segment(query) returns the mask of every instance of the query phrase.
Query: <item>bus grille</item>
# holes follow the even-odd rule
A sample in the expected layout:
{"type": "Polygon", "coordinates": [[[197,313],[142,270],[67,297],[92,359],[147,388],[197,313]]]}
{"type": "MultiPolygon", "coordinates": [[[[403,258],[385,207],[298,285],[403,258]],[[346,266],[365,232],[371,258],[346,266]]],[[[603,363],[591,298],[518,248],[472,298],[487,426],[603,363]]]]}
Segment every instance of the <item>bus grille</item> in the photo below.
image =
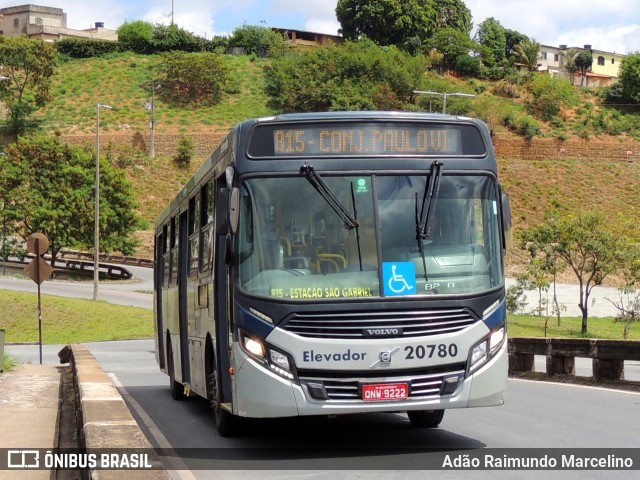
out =
{"type": "Polygon", "coordinates": [[[408,383],[410,387],[409,399],[437,398],[441,396],[441,389],[445,378],[457,377],[463,379],[465,372],[465,364],[459,364],[433,369],[423,369],[396,376],[390,376],[390,372],[375,372],[379,375],[372,376],[370,372],[328,372],[298,371],[299,379],[301,384],[307,384],[322,385],[326,392],[329,401],[361,401],[361,388],[362,384],[381,383],[408,383]]]}
{"type": "Polygon", "coordinates": [[[304,337],[332,339],[387,338],[405,338],[453,333],[463,330],[477,321],[467,309],[446,309],[419,311],[374,312],[358,313],[294,313],[280,328],[304,337]]]}

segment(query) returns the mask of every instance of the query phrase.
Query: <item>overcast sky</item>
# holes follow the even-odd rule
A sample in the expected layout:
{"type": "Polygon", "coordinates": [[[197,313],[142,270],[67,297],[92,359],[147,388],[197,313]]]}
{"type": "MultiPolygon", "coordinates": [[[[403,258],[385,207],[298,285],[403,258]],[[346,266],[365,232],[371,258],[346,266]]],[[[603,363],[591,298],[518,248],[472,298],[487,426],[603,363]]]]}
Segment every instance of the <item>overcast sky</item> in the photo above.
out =
{"type": "MultiPolygon", "coordinates": [[[[82,29],[91,27],[97,21],[105,22],[105,27],[116,29],[124,22],[141,19],[156,23],[169,23],[173,6],[174,23],[198,35],[230,34],[235,28],[244,24],[299,29],[336,35],[339,25],[335,17],[336,0],[173,0],[37,0],[33,0],[33,4],[62,8],[67,15],[69,28],[82,29]]],[[[494,17],[505,27],[527,35],[544,45],[557,45],[582,46],[589,43],[596,49],[627,54],[640,51],[640,2],[636,0],[466,0],[465,3],[472,13],[475,26],[489,17],[494,17]]],[[[0,7],[22,5],[30,2],[0,0],[0,7]]]]}

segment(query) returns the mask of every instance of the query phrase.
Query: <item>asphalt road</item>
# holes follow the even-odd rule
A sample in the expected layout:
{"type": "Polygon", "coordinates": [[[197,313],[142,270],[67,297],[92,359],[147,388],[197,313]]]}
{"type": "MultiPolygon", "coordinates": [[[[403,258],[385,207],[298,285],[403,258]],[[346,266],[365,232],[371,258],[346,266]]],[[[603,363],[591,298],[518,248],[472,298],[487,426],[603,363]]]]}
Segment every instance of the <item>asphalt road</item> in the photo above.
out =
{"type": "MultiPolygon", "coordinates": [[[[111,303],[152,309],[153,303],[153,270],[149,268],[126,266],[133,273],[133,279],[125,281],[101,281],[98,289],[98,299],[111,303]]],[[[88,299],[93,299],[93,283],[89,281],[74,281],[51,280],[41,283],[41,294],[88,299]]],[[[0,289],[37,293],[37,284],[29,279],[6,276],[0,276],[0,289]]]]}
{"type": "MultiPolygon", "coordinates": [[[[152,443],[157,447],[178,449],[182,456],[173,458],[172,479],[259,478],[264,479],[313,478],[334,480],[351,478],[398,479],[421,479],[433,475],[443,479],[624,479],[638,478],[638,471],[597,470],[575,471],[502,471],[498,470],[425,472],[430,455],[441,450],[473,455],[489,452],[499,455],[512,449],[534,455],[540,452],[590,452],[595,449],[620,455],[630,448],[638,455],[640,447],[640,394],[532,381],[510,380],[506,405],[496,408],[448,410],[439,429],[424,430],[412,428],[404,414],[355,415],[330,419],[325,417],[251,422],[241,437],[225,439],[218,436],[213,426],[207,401],[197,398],[175,403],[169,395],[168,377],[157,370],[151,339],[86,344],[106,372],[112,374],[126,401],[152,443]],[[217,458],[215,462],[197,463],[200,457],[217,458]],[[205,470],[187,468],[204,464],[205,470]]],[[[9,352],[23,360],[37,359],[37,346],[8,346],[9,352]]],[[[56,363],[59,346],[45,346],[44,362],[56,363]]]]}

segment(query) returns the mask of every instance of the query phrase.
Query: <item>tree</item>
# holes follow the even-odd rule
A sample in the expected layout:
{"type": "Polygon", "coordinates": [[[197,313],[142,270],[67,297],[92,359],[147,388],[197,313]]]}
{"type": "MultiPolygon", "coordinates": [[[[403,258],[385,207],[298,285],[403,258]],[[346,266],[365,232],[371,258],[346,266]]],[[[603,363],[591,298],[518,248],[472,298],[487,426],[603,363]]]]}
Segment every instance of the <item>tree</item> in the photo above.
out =
{"type": "Polygon", "coordinates": [[[373,2],[366,0],[338,0],[336,8],[336,16],[341,26],[340,32],[346,39],[357,40],[364,36],[369,38],[380,45],[402,45],[409,39],[413,37],[424,39],[432,35],[436,27],[436,11],[433,2],[422,0],[381,0],[373,2]]]}
{"type": "Polygon", "coordinates": [[[588,319],[589,297],[594,287],[602,284],[605,279],[614,272],[624,271],[632,261],[629,259],[638,258],[638,247],[629,236],[635,225],[627,220],[612,221],[601,213],[593,211],[575,215],[571,214],[560,215],[556,212],[548,212],[543,224],[526,229],[522,237],[523,242],[528,248],[533,259],[544,251],[547,257],[556,257],[564,264],[571,268],[578,280],[580,293],[578,305],[582,313],[582,324],[581,331],[584,335],[588,330],[588,319]]]}
{"type": "Polygon", "coordinates": [[[516,45],[529,40],[527,36],[519,32],[509,29],[504,29],[506,42],[505,55],[508,59],[509,58],[515,55],[515,51],[516,45]]]}
{"type": "Polygon", "coordinates": [[[130,22],[126,22],[117,29],[118,41],[122,46],[124,50],[128,50],[142,54],[148,54],[153,52],[153,34],[154,28],[152,24],[148,22],[140,20],[130,22]]]}
{"type": "Polygon", "coordinates": [[[252,25],[244,25],[234,30],[229,41],[229,46],[243,49],[245,54],[251,54],[265,57],[268,56],[281,56],[286,50],[287,44],[283,35],[276,32],[270,28],[252,25]]]}
{"type": "Polygon", "coordinates": [[[57,51],[54,44],[32,39],[25,37],[8,37],[0,36],[0,75],[9,78],[0,82],[0,100],[5,106],[9,113],[9,121],[8,126],[11,133],[20,134],[26,130],[26,121],[30,114],[50,101],[51,78],[54,73],[57,57],[57,51]]]}
{"type": "Polygon", "coordinates": [[[468,52],[474,49],[476,45],[474,41],[466,34],[452,28],[445,28],[437,32],[432,38],[428,40],[427,45],[428,49],[435,49],[443,54],[443,64],[446,69],[454,69],[458,58],[468,54],[468,52]]]}
{"type": "Polygon", "coordinates": [[[564,59],[564,69],[568,74],[571,85],[573,85],[575,80],[575,76],[578,71],[578,68],[576,64],[576,57],[580,51],[579,49],[575,48],[571,48],[560,53],[564,59]]]}
{"type": "Polygon", "coordinates": [[[582,49],[575,57],[575,65],[582,78],[581,85],[584,85],[584,81],[586,77],[586,73],[590,71],[592,67],[593,61],[593,57],[591,53],[582,49]]]}
{"type": "Polygon", "coordinates": [[[507,45],[505,29],[495,18],[491,17],[483,21],[479,26],[476,34],[478,43],[489,51],[491,56],[483,57],[484,63],[488,66],[501,65],[506,57],[506,51],[507,45]]]}
{"type": "Polygon", "coordinates": [[[170,25],[166,25],[158,24],[153,27],[152,36],[153,53],[167,52],[177,50],[187,52],[197,52],[204,51],[206,46],[207,41],[203,38],[199,37],[188,31],[174,24],[170,25]]]}
{"type": "Polygon", "coordinates": [[[403,48],[415,49],[415,45],[424,43],[439,31],[451,29],[468,36],[472,26],[472,17],[471,13],[462,0],[380,0],[373,2],[369,0],[338,0],[336,10],[336,16],[341,25],[340,31],[346,39],[357,40],[364,36],[369,38],[380,45],[394,45],[403,48]]]}
{"type": "Polygon", "coordinates": [[[519,43],[514,48],[514,58],[516,62],[526,66],[529,72],[537,71],[540,55],[540,44],[534,39],[530,39],[526,38],[519,43]]]}
{"type": "Polygon", "coordinates": [[[471,12],[466,6],[462,0],[433,0],[436,14],[435,20],[436,26],[436,31],[447,28],[451,28],[467,34],[468,35],[472,28],[472,16],[471,12]]]}
{"type": "MultiPolygon", "coordinates": [[[[8,226],[13,226],[13,234],[25,239],[33,232],[43,232],[49,239],[53,265],[60,248],[77,248],[88,249],[93,246],[94,228],[95,157],[93,151],[62,144],[58,139],[47,137],[23,137],[6,148],[5,155],[0,156],[0,193],[8,226]]],[[[134,199],[132,187],[121,170],[117,170],[106,160],[100,159],[100,220],[101,240],[100,245],[105,252],[119,251],[125,254],[132,254],[136,242],[131,236],[138,224],[135,212],[136,203],[134,199]]]]}
{"type": "Polygon", "coordinates": [[[620,85],[621,92],[624,97],[635,102],[640,103],[640,52],[636,52],[624,58],[620,67],[619,78],[617,84],[620,85]]]}

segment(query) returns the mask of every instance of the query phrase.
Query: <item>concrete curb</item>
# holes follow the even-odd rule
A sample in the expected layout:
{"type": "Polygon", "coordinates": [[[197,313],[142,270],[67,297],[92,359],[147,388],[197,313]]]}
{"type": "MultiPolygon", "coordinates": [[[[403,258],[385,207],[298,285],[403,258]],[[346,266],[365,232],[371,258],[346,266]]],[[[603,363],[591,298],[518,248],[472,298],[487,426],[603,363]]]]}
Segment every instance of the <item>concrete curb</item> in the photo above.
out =
{"type": "MultiPolygon", "coordinates": [[[[131,414],[122,397],[110,378],[103,372],[99,364],[87,348],[82,345],[67,345],[58,353],[61,363],[70,363],[73,375],[76,400],[76,422],[79,448],[119,450],[144,449],[144,453],[153,453],[153,448],[131,414]]],[[[151,470],[126,470],[127,480],[170,479],[169,475],[161,468],[151,470]]],[[[122,479],[123,470],[113,470],[91,469],[86,476],[92,480],[122,479]]],[[[159,465],[156,455],[149,455],[151,461],[159,465]]]]}

